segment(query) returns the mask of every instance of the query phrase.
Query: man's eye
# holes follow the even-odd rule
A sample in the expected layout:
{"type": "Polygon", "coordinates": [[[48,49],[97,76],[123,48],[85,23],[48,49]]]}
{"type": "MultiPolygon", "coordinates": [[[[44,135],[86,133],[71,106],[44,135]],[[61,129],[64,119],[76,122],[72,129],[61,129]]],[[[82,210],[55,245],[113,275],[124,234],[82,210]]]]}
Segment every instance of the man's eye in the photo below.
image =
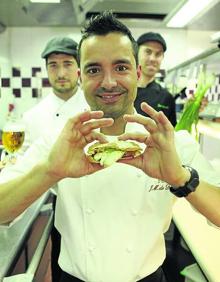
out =
{"type": "Polygon", "coordinates": [[[97,68],[91,68],[87,70],[87,73],[92,74],[96,74],[100,72],[101,71],[97,68]]]}
{"type": "Polygon", "coordinates": [[[127,69],[127,67],[122,65],[123,66],[118,66],[116,67],[116,71],[126,71],[127,69]]]}
{"type": "Polygon", "coordinates": [[[54,63],[48,65],[48,66],[51,70],[55,70],[57,68],[57,64],[52,64],[54,63]]]}
{"type": "Polygon", "coordinates": [[[157,53],[156,56],[158,58],[160,58],[162,55],[162,53],[157,53]]]}
{"type": "Polygon", "coordinates": [[[65,67],[72,67],[73,65],[73,63],[71,62],[67,62],[63,65],[65,65],[65,67]]]}

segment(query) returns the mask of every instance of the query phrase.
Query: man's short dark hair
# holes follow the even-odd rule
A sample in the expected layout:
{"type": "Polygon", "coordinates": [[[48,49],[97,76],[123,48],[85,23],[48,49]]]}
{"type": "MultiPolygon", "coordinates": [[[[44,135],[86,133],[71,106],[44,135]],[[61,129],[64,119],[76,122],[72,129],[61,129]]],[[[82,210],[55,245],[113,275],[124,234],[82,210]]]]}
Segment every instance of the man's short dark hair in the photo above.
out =
{"type": "Polygon", "coordinates": [[[106,35],[113,32],[118,33],[125,35],[129,38],[131,42],[136,64],[138,64],[138,47],[136,42],[132,35],[130,30],[113,15],[112,11],[104,11],[104,12],[95,16],[90,18],[89,22],[85,25],[81,32],[82,33],[82,37],[78,46],[78,61],[80,65],[80,54],[82,42],[88,38],[92,36],[99,35],[106,35]]]}

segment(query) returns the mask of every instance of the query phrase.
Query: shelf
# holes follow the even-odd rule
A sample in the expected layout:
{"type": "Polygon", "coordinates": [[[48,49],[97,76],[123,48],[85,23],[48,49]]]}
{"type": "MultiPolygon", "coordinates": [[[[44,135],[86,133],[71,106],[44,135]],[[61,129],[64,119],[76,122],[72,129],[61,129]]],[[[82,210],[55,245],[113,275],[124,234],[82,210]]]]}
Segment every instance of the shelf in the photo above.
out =
{"type": "Polygon", "coordinates": [[[174,206],[173,213],[173,219],[177,227],[185,241],[189,247],[194,257],[201,268],[205,275],[209,279],[208,281],[216,282],[219,281],[220,273],[219,263],[220,259],[220,251],[219,247],[220,237],[220,232],[219,228],[208,224],[206,218],[199,213],[184,199],[178,199],[174,206]]]}
{"type": "Polygon", "coordinates": [[[203,134],[207,136],[213,137],[219,139],[220,139],[220,123],[215,122],[211,121],[203,120],[199,120],[197,128],[200,134],[203,134]]]}

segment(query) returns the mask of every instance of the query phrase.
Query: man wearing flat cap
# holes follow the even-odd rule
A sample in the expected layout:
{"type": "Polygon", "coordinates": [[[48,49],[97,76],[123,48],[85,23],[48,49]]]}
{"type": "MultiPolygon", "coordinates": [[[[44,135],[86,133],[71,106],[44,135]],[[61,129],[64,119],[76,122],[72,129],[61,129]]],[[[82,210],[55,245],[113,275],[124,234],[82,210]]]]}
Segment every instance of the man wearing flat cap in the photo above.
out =
{"type": "MultiPolygon", "coordinates": [[[[60,123],[65,123],[67,119],[78,112],[82,111],[87,108],[83,93],[78,85],[77,43],[69,37],[55,37],[48,42],[41,55],[42,58],[46,60],[46,67],[49,81],[52,89],[51,93],[44,98],[35,106],[23,114],[23,119],[25,126],[25,142],[24,147],[27,148],[37,139],[50,131],[54,128],[58,127],[60,123]]],[[[52,271],[52,281],[55,282],[60,280],[60,269],[57,262],[60,249],[60,236],[54,227],[51,232],[52,250],[52,257],[51,261],[52,271]]],[[[55,196],[53,204],[55,206],[56,197],[55,196]]]]}
{"type": "Polygon", "coordinates": [[[32,142],[41,136],[45,132],[49,131],[64,119],[68,118],[68,114],[71,115],[80,109],[80,106],[83,105],[83,111],[84,109],[84,96],[78,85],[78,74],[77,51],[77,44],[73,39],[66,37],[55,37],[48,42],[41,55],[41,56],[46,62],[46,66],[49,82],[52,89],[51,93],[43,99],[35,106],[23,114],[23,118],[26,128],[26,134],[24,146],[28,147],[32,142]]]}
{"type": "Polygon", "coordinates": [[[143,34],[137,39],[137,43],[139,48],[138,55],[139,63],[141,67],[141,76],[139,81],[139,85],[137,93],[137,97],[135,101],[135,107],[138,113],[146,116],[146,114],[142,111],[140,106],[142,102],[146,102],[153,107],[156,111],[163,111],[168,118],[174,127],[176,124],[176,120],[175,101],[172,95],[164,88],[160,84],[155,81],[155,77],[159,70],[164,57],[164,54],[167,48],[166,43],[163,37],[159,33],[149,32],[144,34],[143,34]]]}
{"type": "Polygon", "coordinates": [[[56,123],[60,123],[64,118],[77,112],[81,109],[82,111],[86,107],[85,104],[84,96],[78,84],[78,74],[77,51],[77,43],[72,39],[68,37],[53,37],[46,45],[41,55],[41,56],[46,62],[46,66],[49,82],[52,89],[51,93],[43,99],[35,106],[23,114],[23,119],[26,127],[25,138],[25,142],[24,146],[27,147],[34,141],[52,128],[56,126],[56,123]]]}

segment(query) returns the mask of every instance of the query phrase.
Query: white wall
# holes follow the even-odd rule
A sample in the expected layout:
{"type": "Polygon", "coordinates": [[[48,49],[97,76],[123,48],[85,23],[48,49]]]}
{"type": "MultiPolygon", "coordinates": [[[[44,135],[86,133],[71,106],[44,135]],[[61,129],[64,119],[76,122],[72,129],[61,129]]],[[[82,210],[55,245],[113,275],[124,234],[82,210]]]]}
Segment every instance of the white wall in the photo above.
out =
{"type": "MultiPolygon", "coordinates": [[[[6,32],[0,34],[0,77],[9,76],[11,75],[11,69],[10,50],[10,34],[9,30],[4,31],[6,32]]],[[[0,129],[1,129],[5,119],[5,117],[7,114],[8,108],[7,110],[8,105],[11,101],[12,97],[10,94],[10,90],[6,89],[4,97],[1,89],[0,87],[0,129]]]]}
{"type": "MultiPolygon", "coordinates": [[[[11,76],[11,67],[22,67],[22,72],[28,73],[33,66],[43,68],[43,74],[46,78],[45,63],[44,61],[40,56],[46,44],[51,37],[62,35],[69,36],[78,41],[80,40],[80,28],[54,28],[45,27],[33,28],[19,27],[21,28],[7,28],[6,31],[0,34],[0,77],[11,76]]],[[[136,38],[143,33],[149,31],[153,31],[161,33],[167,42],[168,49],[165,56],[162,68],[168,69],[194,56],[211,47],[209,35],[214,32],[189,31],[176,29],[159,29],[130,28],[135,38],[136,38]]],[[[0,129],[3,126],[7,112],[8,103],[12,100],[14,100],[19,108],[19,112],[23,112],[39,101],[35,98],[32,98],[29,94],[25,94],[27,89],[22,90],[23,94],[21,98],[14,99],[10,89],[3,89],[0,84],[1,89],[0,106],[0,129]]],[[[46,95],[50,89],[45,89],[46,95]]]]}
{"type": "Polygon", "coordinates": [[[72,37],[76,41],[80,41],[80,30],[73,28],[35,28],[11,28],[10,49],[10,54],[11,60],[13,65],[21,65],[29,66],[35,64],[44,66],[44,61],[41,57],[41,54],[46,44],[52,37],[57,36],[68,36],[72,37]]]}
{"type": "MultiPolygon", "coordinates": [[[[29,66],[35,62],[44,66],[44,61],[39,57],[47,41],[54,36],[69,36],[78,42],[80,39],[80,29],[74,28],[10,28],[9,52],[12,65],[19,65],[21,64],[29,66]]],[[[210,42],[210,35],[214,33],[211,31],[190,31],[179,29],[149,29],[138,28],[134,29],[131,29],[136,40],[143,32],[153,31],[161,33],[167,43],[168,48],[164,58],[163,67],[167,69],[172,67],[196,55],[213,46],[210,42]]],[[[0,38],[1,40],[1,33],[0,38]]]]}

